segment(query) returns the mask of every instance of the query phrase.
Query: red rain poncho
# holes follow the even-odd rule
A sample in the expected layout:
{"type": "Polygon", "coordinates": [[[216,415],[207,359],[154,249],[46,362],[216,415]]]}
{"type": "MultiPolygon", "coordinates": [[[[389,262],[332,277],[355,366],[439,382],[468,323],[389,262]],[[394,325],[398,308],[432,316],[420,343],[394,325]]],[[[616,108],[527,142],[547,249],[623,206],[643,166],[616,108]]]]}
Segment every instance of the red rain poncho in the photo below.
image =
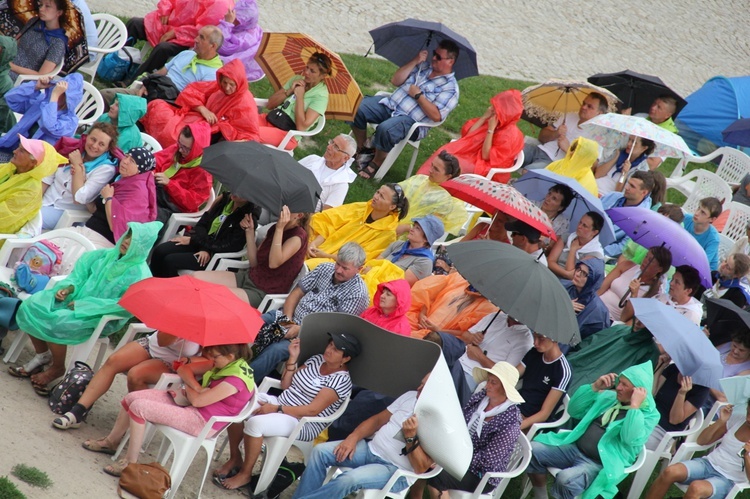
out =
{"type": "Polygon", "coordinates": [[[192,48],[199,29],[207,25],[217,26],[224,17],[228,10],[234,7],[234,1],[230,0],[160,0],[155,11],[149,12],[144,19],[144,25],[148,42],[154,47],[160,42],[160,38],[169,31],[174,31],[175,37],[170,42],[186,47],[192,48]],[[161,16],[168,16],[168,21],[166,25],[161,23],[161,16]]]}
{"type": "Polygon", "coordinates": [[[378,284],[376,293],[375,293],[372,306],[365,310],[360,317],[382,328],[397,334],[405,336],[411,336],[411,328],[408,320],[405,314],[409,311],[411,304],[411,289],[409,283],[404,279],[400,279],[378,284]],[[380,304],[380,298],[382,294],[383,288],[387,288],[396,296],[397,304],[395,311],[389,316],[383,314],[380,304]]]}

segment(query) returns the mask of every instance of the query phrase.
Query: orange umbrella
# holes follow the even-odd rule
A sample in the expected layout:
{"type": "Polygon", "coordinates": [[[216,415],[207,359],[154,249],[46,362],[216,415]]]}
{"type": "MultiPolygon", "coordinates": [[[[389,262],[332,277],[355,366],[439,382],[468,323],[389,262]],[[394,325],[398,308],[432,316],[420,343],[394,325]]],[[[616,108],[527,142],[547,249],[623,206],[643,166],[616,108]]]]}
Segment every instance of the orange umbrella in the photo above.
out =
{"type": "Polygon", "coordinates": [[[346,67],[339,55],[328,49],[308,35],[301,33],[275,33],[263,32],[261,43],[256,55],[256,60],[267,76],[274,90],[280,89],[291,78],[296,75],[301,75],[311,55],[316,52],[324,53],[329,56],[332,62],[331,74],[324,79],[329,91],[329,97],[327,109],[325,115],[327,119],[336,119],[349,121],[353,120],[359,105],[363,97],[358,85],[346,67]]]}

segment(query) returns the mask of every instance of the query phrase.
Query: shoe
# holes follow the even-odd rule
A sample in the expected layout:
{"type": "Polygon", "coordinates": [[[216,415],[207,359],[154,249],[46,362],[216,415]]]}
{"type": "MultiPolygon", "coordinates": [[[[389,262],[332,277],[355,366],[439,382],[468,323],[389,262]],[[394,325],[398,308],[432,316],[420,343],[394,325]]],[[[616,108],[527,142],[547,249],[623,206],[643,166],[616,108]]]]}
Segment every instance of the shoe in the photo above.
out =
{"type": "Polygon", "coordinates": [[[42,371],[43,367],[52,361],[52,353],[48,349],[48,351],[40,354],[36,354],[31,360],[21,367],[15,366],[10,366],[8,369],[9,374],[15,377],[29,378],[29,377],[42,371]]]}
{"type": "Polygon", "coordinates": [[[70,412],[66,412],[65,414],[53,420],[52,426],[58,429],[64,430],[71,429],[76,429],[80,427],[83,421],[83,419],[79,421],[74,413],[70,412]]]}
{"type": "Polygon", "coordinates": [[[114,455],[116,452],[116,447],[118,446],[111,447],[107,445],[101,445],[100,442],[106,441],[106,437],[96,440],[88,440],[82,443],[82,447],[90,451],[110,455],[114,455]]]}
{"type": "Polygon", "coordinates": [[[114,463],[107,466],[103,468],[103,471],[108,474],[115,477],[120,477],[125,468],[130,464],[126,459],[120,459],[114,463]]]}

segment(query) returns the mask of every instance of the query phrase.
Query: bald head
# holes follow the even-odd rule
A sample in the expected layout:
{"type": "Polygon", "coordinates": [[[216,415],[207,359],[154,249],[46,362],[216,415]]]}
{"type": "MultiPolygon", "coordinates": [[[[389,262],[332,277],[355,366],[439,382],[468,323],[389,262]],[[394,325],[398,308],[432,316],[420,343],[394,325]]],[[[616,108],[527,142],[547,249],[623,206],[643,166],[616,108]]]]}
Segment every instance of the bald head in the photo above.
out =
{"type": "Polygon", "coordinates": [[[211,25],[207,25],[200,29],[195,39],[194,50],[200,59],[210,60],[217,56],[219,50],[222,45],[224,40],[222,32],[218,27],[211,25]]]}

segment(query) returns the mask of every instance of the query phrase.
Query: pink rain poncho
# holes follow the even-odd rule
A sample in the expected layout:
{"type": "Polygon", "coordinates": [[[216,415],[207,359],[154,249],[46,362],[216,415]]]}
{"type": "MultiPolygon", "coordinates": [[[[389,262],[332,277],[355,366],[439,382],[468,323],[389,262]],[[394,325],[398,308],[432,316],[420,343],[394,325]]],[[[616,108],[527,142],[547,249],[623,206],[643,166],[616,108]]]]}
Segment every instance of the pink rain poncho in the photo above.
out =
{"type": "Polygon", "coordinates": [[[155,11],[149,12],[144,19],[144,25],[148,41],[152,46],[156,46],[164,34],[174,30],[175,36],[170,42],[187,47],[192,47],[196,36],[201,27],[208,25],[218,25],[225,15],[234,5],[233,0],[160,0],[155,11]],[[161,16],[168,16],[168,21],[166,25],[161,23],[161,16]]]}
{"type": "Polygon", "coordinates": [[[263,33],[262,29],[258,24],[259,11],[255,0],[238,0],[235,5],[236,20],[234,24],[222,20],[218,26],[224,37],[224,41],[218,52],[223,62],[227,63],[237,58],[243,63],[248,81],[256,81],[264,76],[264,72],[255,60],[255,56],[260,44],[263,33]]]}

